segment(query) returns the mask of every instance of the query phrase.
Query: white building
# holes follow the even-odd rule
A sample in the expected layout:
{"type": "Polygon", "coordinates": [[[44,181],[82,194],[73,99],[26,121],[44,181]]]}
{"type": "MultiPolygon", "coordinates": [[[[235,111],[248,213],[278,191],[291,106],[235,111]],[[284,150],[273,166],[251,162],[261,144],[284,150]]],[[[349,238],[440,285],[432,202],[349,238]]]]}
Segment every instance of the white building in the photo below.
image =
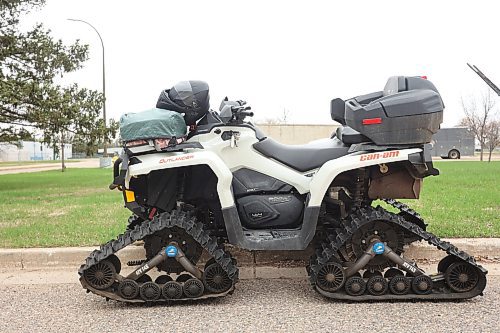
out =
{"type": "MultiPolygon", "coordinates": [[[[3,162],[29,161],[44,160],[54,160],[54,152],[53,148],[45,144],[39,142],[31,141],[22,141],[20,147],[12,144],[6,143],[0,143],[0,161],[3,162]]],[[[65,144],[65,148],[64,151],[65,155],[65,159],[72,159],[72,144],[65,144]]],[[[56,155],[55,158],[59,159],[60,157],[56,155]]]]}
{"type": "MultiPolygon", "coordinates": [[[[107,147],[107,150],[108,156],[111,155],[120,155],[123,149],[122,147],[107,147]]],[[[104,153],[104,149],[100,148],[98,150],[98,154],[102,154],[104,153]]]]}

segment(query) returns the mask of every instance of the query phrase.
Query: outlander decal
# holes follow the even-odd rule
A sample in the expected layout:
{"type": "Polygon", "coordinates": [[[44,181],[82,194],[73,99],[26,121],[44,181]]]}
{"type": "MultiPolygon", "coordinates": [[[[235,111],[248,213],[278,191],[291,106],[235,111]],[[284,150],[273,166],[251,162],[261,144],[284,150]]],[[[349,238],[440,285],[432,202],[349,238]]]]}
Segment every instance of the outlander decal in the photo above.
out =
{"type": "Polygon", "coordinates": [[[179,161],[189,160],[195,157],[193,156],[195,155],[181,155],[183,156],[178,156],[174,157],[164,158],[160,159],[159,164],[166,163],[174,162],[179,161]]]}
{"type": "Polygon", "coordinates": [[[395,150],[397,151],[389,151],[381,153],[376,153],[364,154],[360,156],[360,161],[366,161],[379,159],[383,158],[382,159],[394,157],[398,157],[399,155],[399,150],[395,150]]]}

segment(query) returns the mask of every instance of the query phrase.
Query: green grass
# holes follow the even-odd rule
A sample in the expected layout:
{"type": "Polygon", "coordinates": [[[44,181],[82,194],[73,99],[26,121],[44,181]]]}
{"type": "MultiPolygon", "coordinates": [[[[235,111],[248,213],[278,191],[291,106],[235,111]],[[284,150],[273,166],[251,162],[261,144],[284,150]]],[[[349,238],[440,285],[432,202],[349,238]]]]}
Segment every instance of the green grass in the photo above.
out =
{"type": "MultiPolygon", "coordinates": [[[[123,200],[120,192],[107,190],[111,177],[111,169],[68,169],[64,173],[57,171],[7,175],[0,175],[0,247],[39,247],[96,245],[113,238],[124,230],[129,211],[123,207],[123,200]]],[[[500,162],[447,162],[435,162],[441,172],[441,176],[425,178],[420,200],[406,200],[410,205],[422,214],[429,226],[430,231],[442,237],[500,237],[500,162]]]]}
{"type": "MultiPolygon", "coordinates": [[[[42,164],[61,163],[61,160],[40,160],[36,161],[28,161],[8,162],[0,162],[0,167],[17,166],[23,166],[27,165],[28,166],[40,164],[42,164]]],[[[80,160],[76,160],[70,159],[69,160],[65,160],[65,163],[69,163],[80,162],[80,160]]]]}
{"type": "Polygon", "coordinates": [[[112,177],[110,169],[67,169],[64,173],[57,171],[4,175],[0,175],[0,234],[0,247],[38,247],[95,245],[109,240],[124,230],[129,212],[123,208],[123,201],[120,191],[110,191],[108,187],[112,177]]]}
{"type": "Polygon", "coordinates": [[[428,230],[441,237],[500,237],[500,161],[489,162],[463,161],[447,162],[436,162],[435,166],[442,172],[438,177],[428,177],[424,179],[422,192],[419,200],[403,200],[422,215],[429,225],[428,230]]]}

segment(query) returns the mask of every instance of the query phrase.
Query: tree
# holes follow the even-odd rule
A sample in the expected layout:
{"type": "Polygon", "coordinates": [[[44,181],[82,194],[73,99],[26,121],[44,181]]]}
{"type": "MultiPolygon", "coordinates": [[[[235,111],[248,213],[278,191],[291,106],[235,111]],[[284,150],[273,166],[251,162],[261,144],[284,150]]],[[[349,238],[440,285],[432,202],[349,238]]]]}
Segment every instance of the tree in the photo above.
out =
{"type": "Polygon", "coordinates": [[[267,125],[280,125],[287,124],[289,119],[290,112],[291,111],[285,108],[284,108],[282,113],[281,116],[277,117],[269,118],[265,118],[262,120],[258,120],[259,125],[260,124],[267,125]]]}
{"type": "Polygon", "coordinates": [[[486,146],[488,150],[489,154],[488,158],[488,162],[491,162],[491,156],[493,151],[496,147],[500,146],[500,121],[496,120],[492,120],[494,121],[490,121],[486,128],[486,146]]]}
{"type": "Polygon", "coordinates": [[[486,136],[488,123],[495,107],[495,101],[491,95],[489,89],[487,92],[481,95],[478,106],[475,98],[471,98],[466,102],[462,97],[461,101],[465,116],[460,123],[460,125],[468,127],[474,134],[480,145],[480,160],[483,161],[483,152],[486,145],[486,136]]]}
{"type": "Polygon", "coordinates": [[[21,32],[19,28],[20,17],[25,14],[42,6],[46,0],[0,0],[0,102],[0,122],[9,126],[3,128],[9,130],[14,136],[20,129],[21,125],[25,131],[31,131],[25,126],[37,127],[40,113],[47,112],[51,105],[51,100],[57,93],[57,89],[54,89],[54,79],[62,74],[78,69],[87,58],[87,47],[77,43],[65,47],[61,41],[54,41],[50,35],[50,31],[46,31],[41,24],[36,25],[33,29],[27,32],[21,32]]]}
{"type": "MultiPolygon", "coordinates": [[[[103,143],[103,138],[111,137],[115,137],[118,125],[114,120],[110,120],[109,126],[105,127],[104,121],[100,116],[100,111],[102,104],[102,94],[92,90],[85,89],[81,89],[75,84],[69,87],[56,87],[60,90],[52,99],[53,104],[50,112],[40,114],[46,118],[40,121],[40,128],[43,132],[43,141],[50,145],[57,147],[59,145],[61,149],[60,153],[63,165],[62,169],[64,170],[64,145],[73,141],[75,137],[85,141],[89,147],[97,147],[97,145],[103,143]]],[[[59,153],[58,148],[55,152],[59,153]]]]}
{"type": "Polygon", "coordinates": [[[1,131],[0,140],[13,142],[30,137],[37,131],[43,132],[43,142],[61,145],[68,136],[78,135],[93,143],[107,139],[116,131],[116,123],[110,121],[110,128],[105,129],[104,122],[100,117],[100,110],[103,100],[99,92],[80,88],[75,84],[68,87],[61,87],[54,81],[66,73],[79,69],[88,58],[88,45],[82,45],[77,41],[70,45],[64,45],[61,40],[54,40],[50,34],[50,30],[45,30],[42,24],[38,24],[26,33],[19,29],[19,22],[23,15],[44,5],[45,0],[0,0],[0,125],[1,131]]]}

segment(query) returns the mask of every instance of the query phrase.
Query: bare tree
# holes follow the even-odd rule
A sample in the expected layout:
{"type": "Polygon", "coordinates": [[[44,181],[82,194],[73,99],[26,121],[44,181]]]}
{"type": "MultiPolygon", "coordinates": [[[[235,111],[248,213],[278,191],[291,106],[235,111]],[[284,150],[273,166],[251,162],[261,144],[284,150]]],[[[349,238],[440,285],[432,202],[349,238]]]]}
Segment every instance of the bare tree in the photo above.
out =
{"type": "Polygon", "coordinates": [[[282,113],[281,116],[269,118],[265,118],[257,121],[258,124],[267,125],[280,125],[287,124],[289,119],[290,114],[290,110],[284,108],[282,113]]]}
{"type": "Polygon", "coordinates": [[[486,130],[486,146],[489,152],[488,161],[491,162],[491,156],[493,151],[496,147],[500,146],[500,121],[496,120],[493,120],[488,123],[486,130]]]}
{"type": "Polygon", "coordinates": [[[283,110],[282,117],[281,115],[280,120],[283,124],[287,124],[288,118],[289,118],[290,110],[289,110],[285,108],[283,110]]]}
{"type": "Polygon", "coordinates": [[[486,145],[486,135],[488,123],[495,107],[495,101],[491,95],[489,89],[487,92],[482,94],[478,105],[475,98],[470,98],[467,100],[461,99],[463,109],[465,114],[465,118],[459,124],[469,128],[474,134],[480,145],[480,160],[483,161],[483,152],[486,145]]]}

